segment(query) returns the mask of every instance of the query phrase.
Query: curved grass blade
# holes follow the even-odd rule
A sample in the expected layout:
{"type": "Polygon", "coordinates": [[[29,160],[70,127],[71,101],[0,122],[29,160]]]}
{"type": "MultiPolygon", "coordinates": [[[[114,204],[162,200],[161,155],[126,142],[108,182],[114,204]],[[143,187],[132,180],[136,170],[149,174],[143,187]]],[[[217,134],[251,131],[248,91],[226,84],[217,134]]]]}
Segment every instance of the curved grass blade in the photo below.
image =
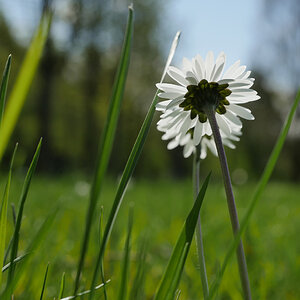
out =
{"type": "Polygon", "coordinates": [[[32,42],[27,52],[19,73],[7,103],[7,107],[6,107],[0,129],[0,161],[2,158],[9,140],[17,121],[19,115],[25,101],[25,98],[29,90],[31,84],[39,62],[42,52],[49,30],[51,19],[51,15],[47,13],[42,16],[42,17],[38,28],[36,32],[32,42]]]}
{"type": "MultiPolygon", "coordinates": [[[[18,144],[16,144],[12,157],[9,170],[8,177],[1,205],[0,212],[0,270],[2,270],[4,263],[5,244],[6,240],[6,236],[7,216],[7,211],[9,194],[11,181],[12,174],[12,170],[14,159],[16,152],[18,144]]],[[[0,285],[1,287],[2,277],[2,272],[0,272],[0,285]]]]}
{"type": "Polygon", "coordinates": [[[0,297],[1,300],[10,300],[12,296],[14,289],[17,285],[22,275],[28,270],[29,264],[31,260],[32,254],[36,251],[37,251],[42,241],[46,236],[47,235],[52,224],[55,218],[57,211],[57,210],[50,214],[46,219],[39,229],[38,231],[33,238],[26,250],[25,253],[28,253],[23,257],[22,258],[22,264],[19,265],[18,269],[17,269],[13,278],[7,286],[0,297]]]}
{"type": "Polygon", "coordinates": [[[46,272],[45,272],[43,284],[41,293],[40,298],[40,300],[44,299],[43,298],[44,293],[46,284],[47,278],[49,268],[49,264],[51,263],[48,263],[46,268],[46,272]]]}
{"type": "Polygon", "coordinates": [[[61,281],[59,295],[58,294],[58,299],[61,299],[63,296],[65,285],[65,272],[63,272],[61,281]]]}
{"type": "Polygon", "coordinates": [[[173,300],[176,292],[188,253],[191,245],[199,214],[210,178],[210,173],[205,180],[202,186],[194,205],[187,218],[184,225],[180,235],[173,250],[171,257],[154,299],[155,300],[173,300]]]}
{"type": "MultiPolygon", "coordinates": [[[[146,138],[148,134],[155,110],[155,106],[158,101],[158,90],[154,97],[146,116],[130,154],[128,159],[119,184],[114,201],[113,206],[112,206],[104,232],[102,241],[95,268],[91,289],[95,284],[97,278],[99,266],[101,261],[102,261],[106,245],[110,235],[112,229],[121,204],[129,181],[132,175],[134,170],[142,151],[146,138]]],[[[173,57],[179,40],[180,32],[177,32],[172,44],[164,71],[161,79],[161,83],[163,80],[167,69],[170,64],[173,57]]],[[[93,295],[91,292],[90,299],[92,299],[93,295]]]]}
{"type": "Polygon", "coordinates": [[[11,255],[10,259],[11,265],[9,271],[7,283],[7,285],[9,285],[14,275],[15,266],[13,263],[14,260],[17,256],[18,248],[19,236],[21,225],[24,207],[27,196],[29,189],[32,177],[35,171],[40,152],[41,148],[42,139],[40,139],[40,140],[27,173],[25,179],[22,190],[19,202],[19,207],[17,219],[14,231],[12,242],[11,255]]]}
{"type": "Polygon", "coordinates": [[[218,273],[216,278],[212,284],[210,289],[210,293],[208,299],[213,299],[219,287],[226,268],[231,258],[234,254],[241,238],[250,220],[250,218],[270,178],[276,164],[290,127],[295,113],[300,101],[300,89],[299,89],[296,97],[292,107],[286,120],[283,126],[280,134],[270,156],[261,178],[257,186],[252,199],[244,217],[243,217],[240,228],[235,237],[228,250],[221,268],[218,273]]]}
{"type": "Polygon", "coordinates": [[[9,55],[7,60],[3,75],[0,88],[0,124],[2,123],[3,115],[5,104],[6,95],[8,83],[9,76],[10,72],[11,64],[11,55],[9,55]]]}
{"type": "Polygon", "coordinates": [[[179,300],[181,294],[181,290],[178,290],[177,293],[175,300],[179,300]]]}
{"type": "Polygon", "coordinates": [[[88,245],[89,237],[96,205],[101,189],[102,184],[110,157],[121,106],[129,65],[133,31],[133,8],[129,6],[129,13],[127,27],[120,61],[114,84],[107,117],[103,132],[101,138],[95,173],[91,189],[89,206],[86,218],[86,223],[80,257],[77,270],[76,281],[75,279],[74,295],[78,292],[80,278],[88,245]]]}
{"type": "Polygon", "coordinates": [[[121,300],[125,300],[126,298],[127,291],[128,275],[129,271],[130,255],[130,248],[131,238],[133,219],[133,207],[130,207],[128,223],[127,234],[125,245],[123,261],[122,269],[121,274],[121,284],[119,290],[118,299],[121,300]]]}
{"type": "MultiPolygon", "coordinates": [[[[20,261],[28,255],[28,253],[26,253],[16,258],[13,263],[14,264],[18,263],[20,261]]],[[[4,272],[9,269],[9,268],[11,264],[12,263],[10,263],[6,264],[2,269],[2,272],[4,272]]]]}
{"type": "MultiPolygon", "coordinates": [[[[75,295],[77,296],[70,296],[60,299],[61,300],[68,300],[75,299],[75,298],[90,294],[91,292],[91,290],[88,290],[81,292],[77,294],[75,295]]],[[[98,285],[93,289],[96,290],[97,290],[104,287],[106,285],[110,283],[110,280],[108,280],[104,283],[100,283],[102,284],[98,285]]]]}

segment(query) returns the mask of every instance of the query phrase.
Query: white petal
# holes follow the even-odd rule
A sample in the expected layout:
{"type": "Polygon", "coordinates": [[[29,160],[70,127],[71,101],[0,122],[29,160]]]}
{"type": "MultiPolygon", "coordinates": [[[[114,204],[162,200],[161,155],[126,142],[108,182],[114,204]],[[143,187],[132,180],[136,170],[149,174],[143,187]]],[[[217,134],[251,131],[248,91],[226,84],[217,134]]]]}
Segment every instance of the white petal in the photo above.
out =
{"type": "Polygon", "coordinates": [[[179,145],[183,146],[184,145],[188,143],[190,139],[190,134],[181,134],[180,137],[179,141],[179,145]]]}
{"type": "Polygon", "coordinates": [[[206,76],[204,77],[209,81],[210,81],[212,72],[214,67],[214,56],[212,51],[209,51],[207,54],[205,61],[206,76]]]}
{"type": "Polygon", "coordinates": [[[162,92],[158,94],[159,97],[165,99],[173,99],[181,97],[182,99],[183,95],[182,94],[175,92],[162,92]]]}
{"type": "Polygon", "coordinates": [[[250,77],[251,71],[245,71],[240,75],[235,78],[238,79],[249,79],[250,81],[249,75],[250,77]]]}
{"type": "Polygon", "coordinates": [[[232,78],[232,75],[239,66],[240,64],[240,60],[236,61],[233,65],[228,68],[228,69],[224,74],[222,78],[224,79],[231,78],[232,78]]]}
{"type": "Polygon", "coordinates": [[[180,84],[184,86],[190,85],[189,84],[189,83],[185,78],[185,76],[183,72],[177,68],[170,66],[167,72],[171,78],[172,78],[180,84]]]}
{"type": "Polygon", "coordinates": [[[238,95],[237,97],[231,97],[231,94],[228,98],[227,96],[228,101],[233,104],[246,103],[258,100],[260,99],[260,96],[256,95],[242,96],[238,95]]]}
{"type": "Polygon", "coordinates": [[[172,118],[177,116],[178,115],[178,111],[176,110],[166,110],[165,113],[164,113],[159,117],[163,119],[163,118],[172,117],[172,118]]]}
{"type": "Polygon", "coordinates": [[[213,155],[218,156],[217,149],[215,143],[213,139],[209,140],[207,142],[207,147],[209,148],[213,155]]]}
{"type": "Polygon", "coordinates": [[[198,119],[199,118],[195,118],[198,120],[197,121],[195,125],[194,133],[193,138],[194,145],[197,146],[200,142],[202,137],[203,129],[203,123],[201,123],[198,119]]]}
{"type": "Polygon", "coordinates": [[[183,153],[184,158],[186,158],[190,156],[193,152],[195,149],[195,148],[192,143],[188,143],[188,144],[184,146],[183,153]]]}
{"type": "Polygon", "coordinates": [[[254,120],[254,116],[252,115],[250,110],[241,106],[233,104],[230,104],[228,107],[228,109],[232,111],[232,112],[245,119],[250,120],[254,120]]]}
{"type": "Polygon", "coordinates": [[[204,123],[203,124],[203,135],[208,135],[208,136],[212,135],[212,131],[209,123],[208,121],[204,123]]]}
{"type": "Polygon", "coordinates": [[[190,127],[192,121],[190,117],[190,116],[189,112],[188,114],[185,118],[183,123],[179,130],[182,134],[186,134],[186,133],[190,127]]]}
{"type": "Polygon", "coordinates": [[[234,80],[234,81],[229,83],[229,89],[232,90],[238,89],[241,88],[250,88],[253,84],[253,82],[249,80],[245,80],[239,79],[238,80],[234,80]]]}
{"type": "Polygon", "coordinates": [[[219,79],[224,67],[226,57],[224,53],[222,53],[224,52],[220,53],[216,61],[216,67],[211,77],[211,80],[215,82],[219,79]]]}
{"type": "Polygon", "coordinates": [[[223,131],[223,132],[226,136],[230,136],[231,134],[231,130],[229,125],[224,118],[220,115],[216,113],[216,117],[218,125],[221,131],[223,131]]]}
{"type": "Polygon", "coordinates": [[[235,149],[237,147],[228,139],[224,139],[223,142],[223,144],[232,149],[235,149]]]}
{"type": "Polygon", "coordinates": [[[160,111],[164,111],[166,109],[167,105],[171,103],[171,100],[166,100],[168,101],[162,101],[157,103],[156,106],[156,110],[160,111]]]}
{"type": "Polygon", "coordinates": [[[227,110],[225,114],[223,116],[225,117],[231,122],[239,127],[242,127],[242,123],[240,119],[234,114],[231,111],[227,110]]]}
{"type": "Polygon", "coordinates": [[[245,72],[246,68],[246,66],[242,65],[244,66],[241,66],[238,68],[231,74],[232,78],[236,78],[243,74],[245,72]]]}
{"type": "Polygon", "coordinates": [[[236,89],[232,89],[232,94],[230,96],[232,95],[241,94],[243,93],[244,95],[244,93],[248,95],[251,94],[255,94],[256,96],[257,92],[255,90],[247,88],[234,88],[236,89]]]}
{"type": "Polygon", "coordinates": [[[171,101],[166,107],[166,109],[172,109],[174,108],[179,109],[179,104],[185,99],[182,97],[178,97],[178,98],[171,100],[171,101]]]}
{"type": "Polygon", "coordinates": [[[205,159],[207,155],[207,146],[203,143],[201,143],[201,148],[200,159],[205,159]]]}
{"type": "Polygon", "coordinates": [[[234,79],[224,79],[216,81],[219,82],[217,83],[221,85],[222,84],[228,84],[232,82],[236,82],[235,81],[234,79]]]}
{"type": "Polygon", "coordinates": [[[198,65],[199,65],[201,69],[202,79],[205,78],[206,74],[205,65],[205,63],[202,57],[200,57],[202,56],[198,54],[195,59],[196,59],[198,65]]]}
{"type": "Polygon", "coordinates": [[[174,139],[175,140],[170,141],[167,146],[167,149],[170,150],[171,150],[177,147],[179,143],[178,142],[178,141],[174,139]]]}
{"type": "Polygon", "coordinates": [[[189,71],[193,68],[192,64],[190,60],[184,57],[183,60],[182,64],[184,72],[188,72],[189,71]]]}
{"type": "Polygon", "coordinates": [[[167,140],[173,138],[177,135],[177,133],[174,129],[174,131],[169,130],[169,131],[165,133],[162,137],[162,140],[167,140]]]}
{"type": "Polygon", "coordinates": [[[191,71],[188,71],[186,74],[186,80],[190,81],[189,82],[189,84],[197,85],[199,81],[198,80],[197,76],[191,71]]]}
{"type": "Polygon", "coordinates": [[[164,92],[173,92],[178,93],[183,95],[187,93],[187,89],[185,87],[177,85],[166,83],[159,83],[155,85],[157,88],[164,92]]]}
{"type": "Polygon", "coordinates": [[[194,62],[194,72],[197,78],[198,82],[202,80],[204,78],[202,68],[200,64],[196,58],[195,58],[193,62],[194,62]]]}

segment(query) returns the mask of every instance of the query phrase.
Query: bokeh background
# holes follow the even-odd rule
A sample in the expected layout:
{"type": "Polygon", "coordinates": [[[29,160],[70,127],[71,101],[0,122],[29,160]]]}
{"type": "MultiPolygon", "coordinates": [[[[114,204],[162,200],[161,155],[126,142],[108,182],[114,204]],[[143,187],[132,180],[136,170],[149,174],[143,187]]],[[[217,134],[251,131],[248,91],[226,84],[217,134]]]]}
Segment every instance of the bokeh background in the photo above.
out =
{"type": "MultiPolygon", "coordinates": [[[[297,0],[280,1],[258,0],[244,2],[236,0],[223,2],[217,1],[135,1],[135,26],[133,50],[126,91],[113,154],[108,172],[115,175],[121,172],[155,91],[155,84],[159,80],[172,39],[177,30],[182,30],[181,40],[173,64],[180,65],[183,56],[191,58],[199,52],[203,57],[211,49],[216,55],[223,50],[227,55],[227,67],[238,59],[250,69],[256,79],[255,87],[263,99],[251,105],[256,122],[244,121],[244,134],[235,151],[227,150],[234,179],[245,182],[247,178],[254,179],[261,173],[299,84],[300,72],[300,17],[300,8],[297,0]]],[[[18,158],[20,165],[29,159],[39,138],[43,136],[45,142],[39,164],[39,170],[45,172],[89,171],[93,168],[98,142],[107,110],[113,80],[121,48],[127,13],[128,1],[71,0],[49,1],[44,0],[10,1],[0,0],[0,37],[0,64],[3,68],[8,54],[13,53],[13,67],[11,77],[11,87],[27,46],[38,23],[42,11],[51,1],[55,12],[50,36],[37,74],[12,142],[11,148],[17,139],[20,143],[18,158]]],[[[161,135],[153,125],[146,146],[136,171],[135,176],[159,177],[170,176],[182,177],[190,174],[191,159],[183,159],[181,147],[171,152],[166,150],[166,143],[160,140],[161,135]]],[[[286,180],[298,180],[300,176],[300,124],[298,113],[274,176],[286,180]]],[[[211,154],[203,164],[204,171],[215,167],[216,160],[211,154]]]]}
{"type": "MultiPolygon", "coordinates": [[[[93,173],[98,144],[106,115],[125,30],[129,2],[124,0],[0,0],[0,70],[4,68],[8,54],[12,52],[13,58],[9,89],[12,87],[26,50],[44,9],[50,4],[54,10],[53,23],[40,65],[1,168],[6,170],[15,142],[19,142],[10,201],[17,204],[22,185],[24,174],[40,137],[44,138],[37,171],[27,200],[22,223],[20,253],[25,249],[38,227],[53,208],[60,208],[52,229],[18,288],[16,299],[38,299],[47,262],[51,262],[45,299],[51,299],[57,295],[61,273],[66,272],[66,296],[72,293],[84,227],[91,178],[93,173]]],[[[200,0],[135,0],[135,21],[133,47],[125,94],[107,178],[97,208],[97,217],[100,213],[100,206],[104,205],[104,223],[107,218],[115,193],[118,180],[155,92],[173,38],[177,30],[182,30],[181,40],[172,64],[180,66],[183,56],[190,58],[199,53],[204,57],[210,49],[217,55],[221,50],[227,54],[227,67],[239,59],[251,70],[256,79],[254,88],[260,93],[261,100],[250,104],[256,121],[243,121],[243,135],[235,150],[227,150],[239,214],[243,216],[299,86],[300,80],[300,9],[299,0],[204,1],[200,0]]],[[[130,286],[134,284],[138,271],[139,250],[147,243],[147,257],[139,295],[129,299],[151,299],[165,268],[184,221],[193,202],[191,176],[192,158],[184,159],[181,147],[169,152],[155,125],[160,116],[156,115],[145,146],[114,227],[104,262],[106,278],[111,278],[110,299],[117,299],[120,269],[126,233],[129,203],[135,203],[131,259],[130,286]]],[[[272,178],[251,220],[244,237],[244,241],[254,299],[299,299],[300,291],[299,190],[300,168],[300,112],[298,111],[272,178]]],[[[214,279],[232,238],[224,191],[220,178],[218,160],[210,154],[201,164],[201,177],[213,169],[213,176],[201,212],[209,282],[214,279]]],[[[195,245],[193,244],[181,282],[182,299],[198,299],[201,292],[195,245]]],[[[233,259],[223,280],[218,299],[242,299],[236,263],[233,259]]],[[[88,288],[98,248],[98,222],[95,221],[88,255],[82,280],[82,289],[88,288]]],[[[14,229],[10,214],[9,233],[14,229]]],[[[0,186],[4,188],[4,178],[0,186]]]]}

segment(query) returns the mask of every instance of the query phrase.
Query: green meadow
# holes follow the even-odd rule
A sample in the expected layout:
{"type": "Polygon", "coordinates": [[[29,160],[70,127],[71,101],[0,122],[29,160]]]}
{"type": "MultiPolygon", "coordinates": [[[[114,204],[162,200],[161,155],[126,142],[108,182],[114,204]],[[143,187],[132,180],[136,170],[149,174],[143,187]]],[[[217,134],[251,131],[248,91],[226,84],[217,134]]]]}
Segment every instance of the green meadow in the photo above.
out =
{"type": "MultiPolygon", "coordinates": [[[[117,299],[127,226],[129,207],[133,206],[134,211],[129,270],[129,292],[136,279],[141,244],[146,243],[146,262],[144,268],[144,277],[140,284],[139,296],[135,299],[151,299],[162,276],[183,223],[192,205],[192,184],[190,180],[133,180],[129,186],[114,227],[104,260],[105,280],[112,280],[107,286],[108,299],[117,299]]],[[[53,299],[58,294],[61,277],[65,271],[65,296],[72,294],[81,240],[83,232],[88,201],[89,185],[86,176],[78,175],[51,177],[37,174],[32,183],[25,208],[21,231],[20,254],[23,254],[29,241],[45,218],[53,209],[59,209],[49,233],[34,256],[31,267],[26,270],[15,293],[15,299],[39,299],[47,263],[50,262],[45,299],[53,299]]],[[[300,274],[300,242],[299,238],[300,224],[299,185],[279,182],[271,182],[266,189],[245,233],[244,242],[248,263],[253,299],[298,299],[300,292],[299,280],[300,274]]],[[[215,183],[212,175],[212,182],[209,186],[201,211],[203,235],[205,246],[205,254],[208,271],[208,279],[211,283],[215,276],[232,239],[231,226],[229,222],[225,196],[222,185],[215,183]]],[[[193,242],[179,287],[182,299],[198,299],[201,292],[201,284],[197,261],[195,242],[193,242]]],[[[226,271],[219,291],[217,299],[242,299],[235,256],[226,271]]],[[[99,244],[98,220],[92,231],[89,250],[83,274],[82,286],[88,287],[90,278],[99,244]]],[[[118,182],[111,179],[104,184],[103,191],[98,204],[96,216],[99,220],[101,206],[103,206],[104,223],[111,207],[118,182]]],[[[256,184],[249,183],[234,187],[239,214],[241,219],[256,184]]],[[[19,174],[13,177],[11,193],[11,202],[17,204],[22,184],[23,177],[19,174]]],[[[102,299],[102,292],[97,292],[96,299],[102,299]]],[[[8,216],[11,220],[11,210],[8,216]]],[[[9,237],[12,229],[10,225],[9,237]]]]}

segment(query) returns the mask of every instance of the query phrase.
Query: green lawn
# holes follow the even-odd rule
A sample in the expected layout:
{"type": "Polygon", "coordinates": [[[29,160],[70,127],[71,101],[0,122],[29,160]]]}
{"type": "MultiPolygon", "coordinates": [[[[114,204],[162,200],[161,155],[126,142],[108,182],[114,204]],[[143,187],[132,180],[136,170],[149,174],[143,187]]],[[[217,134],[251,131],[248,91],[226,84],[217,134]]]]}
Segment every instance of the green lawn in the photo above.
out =
{"type": "MultiPolygon", "coordinates": [[[[38,227],[49,213],[58,206],[59,212],[50,233],[34,257],[31,267],[19,285],[17,299],[39,299],[46,265],[50,261],[50,266],[45,299],[53,299],[58,293],[62,273],[66,271],[66,283],[65,296],[71,295],[76,274],[76,269],[85,222],[85,217],[89,187],[83,176],[44,177],[37,174],[33,180],[25,208],[21,232],[20,255],[38,227]]],[[[172,249],[193,201],[190,180],[180,181],[167,179],[158,181],[139,180],[131,182],[119,213],[105,257],[105,276],[112,281],[107,288],[109,299],[117,299],[116,293],[119,283],[120,265],[125,241],[128,212],[130,203],[134,203],[134,223],[131,255],[130,282],[132,287],[138,263],[138,250],[143,239],[147,241],[147,253],[144,292],[140,299],[151,299],[165,268],[172,249]]],[[[244,239],[254,299],[299,299],[300,295],[299,279],[300,275],[300,205],[299,200],[300,186],[284,183],[274,182],[269,184],[252,218],[244,239]]],[[[208,276],[209,281],[212,282],[232,238],[231,227],[227,211],[225,195],[222,186],[211,182],[201,211],[208,276]]],[[[92,235],[81,286],[88,289],[99,244],[98,226],[100,206],[104,205],[104,218],[107,217],[114,195],[117,183],[111,180],[106,183],[98,205],[97,218],[92,235]]],[[[187,262],[180,286],[182,292],[180,299],[201,299],[202,294],[195,247],[193,243],[187,262]]],[[[241,292],[236,262],[232,260],[230,267],[226,271],[219,295],[219,299],[241,299],[241,292]]],[[[255,188],[253,183],[234,188],[240,217],[242,216],[255,188]]],[[[16,203],[21,190],[22,182],[20,176],[14,176],[10,201],[16,203]]]]}

